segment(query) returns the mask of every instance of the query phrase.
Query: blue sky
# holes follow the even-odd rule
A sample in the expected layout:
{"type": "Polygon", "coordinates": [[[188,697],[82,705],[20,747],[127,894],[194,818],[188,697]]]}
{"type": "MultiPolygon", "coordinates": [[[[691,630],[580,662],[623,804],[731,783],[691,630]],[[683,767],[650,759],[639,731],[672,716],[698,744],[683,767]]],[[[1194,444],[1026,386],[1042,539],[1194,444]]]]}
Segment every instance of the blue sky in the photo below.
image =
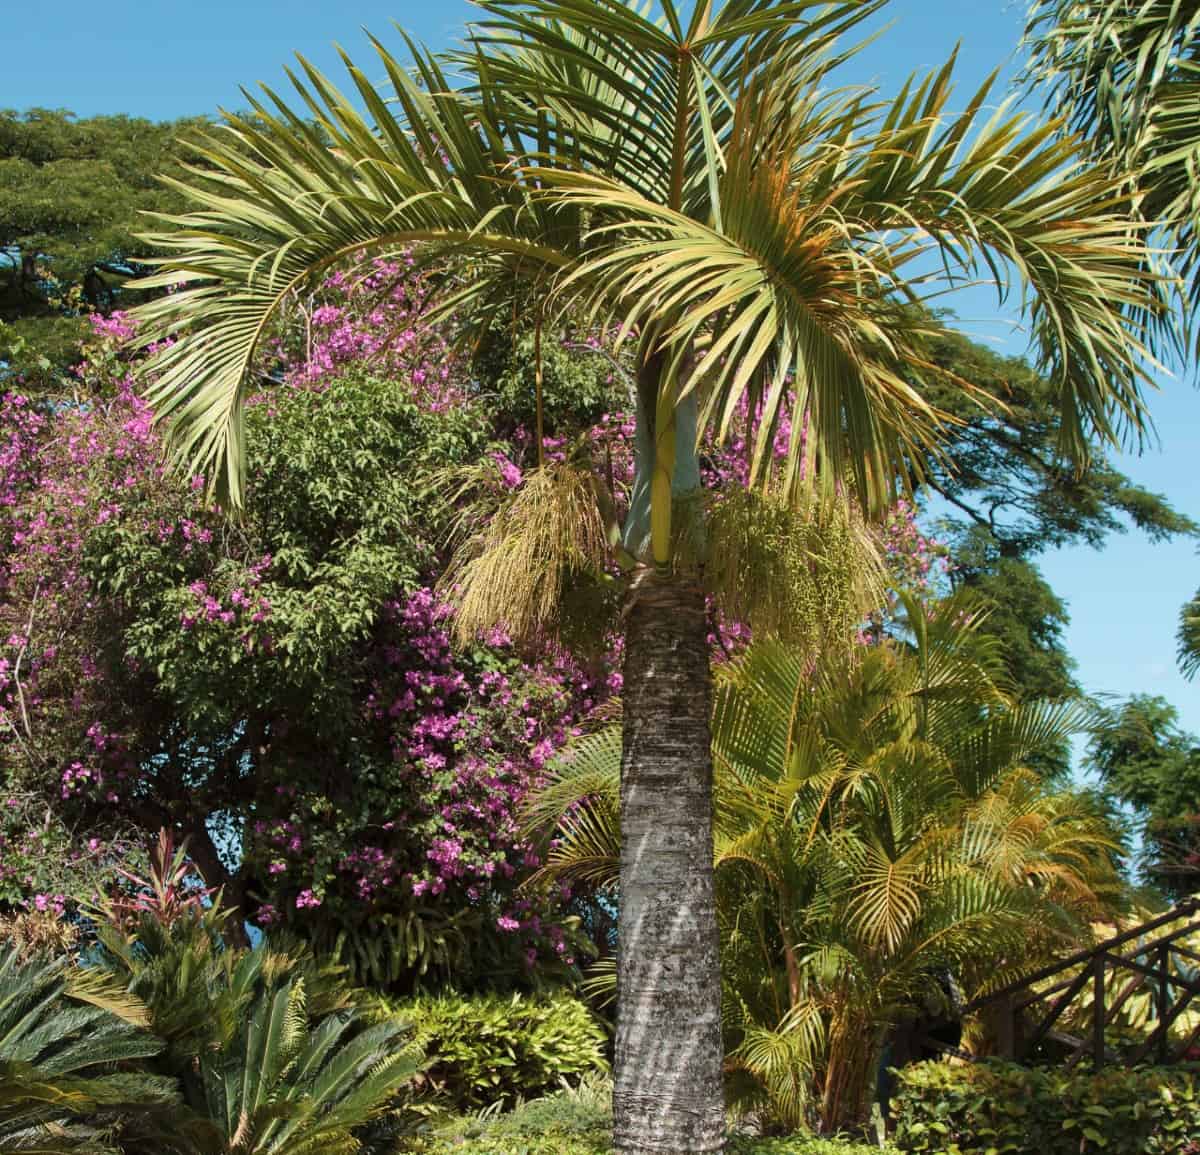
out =
{"type": "MultiPolygon", "coordinates": [[[[400,49],[393,21],[436,48],[450,45],[474,10],[463,0],[239,0],[106,0],[105,4],[67,0],[52,5],[0,0],[6,46],[0,81],[0,107],[65,107],[81,115],[122,112],[161,120],[242,105],[238,86],[285,83],[282,70],[297,50],[331,74],[338,70],[334,41],[370,67],[364,26],[400,49]]],[[[1174,635],[1179,607],[1200,584],[1200,558],[1191,542],[1154,545],[1135,532],[1113,537],[1102,552],[1079,548],[1059,551],[1043,559],[1043,572],[1070,607],[1069,648],[1078,661],[1081,680],[1089,691],[1122,696],[1135,692],[1161,693],[1178,707],[1187,727],[1200,733],[1200,683],[1185,683],[1174,665],[1174,635]]],[[[893,91],[912,70],[940,65],[959,43],[959,91],[965,99],[992,69],[1002,67],[1002,81],[1012,73],[1024,12],[1024,0],[893,0],[883,21],[892,27],[858,59],[847,79],[876,82],[893,91]]],[[[1138,482],[1169,497],[1178,508],[1200,519],[1200,398],[1190,380],[1164,378],[1152,404],[1162,447],[1122,462],[1123,468],[1138,482]]],[[[990,296],[978,290],[957,305],[971,334],[1005,352],[1023,352],[1025,338],[1000,316],[990,296]]]]}

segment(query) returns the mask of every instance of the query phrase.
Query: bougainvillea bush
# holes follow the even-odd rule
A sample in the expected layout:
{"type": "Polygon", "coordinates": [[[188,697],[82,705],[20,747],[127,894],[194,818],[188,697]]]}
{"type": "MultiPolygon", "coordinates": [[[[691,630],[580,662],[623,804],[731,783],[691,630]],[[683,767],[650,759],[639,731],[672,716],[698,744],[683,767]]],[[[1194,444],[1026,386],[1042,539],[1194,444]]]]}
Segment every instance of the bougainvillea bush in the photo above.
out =
{"type": "MultiPolygon", "coordinates": [[[[453,970],[460,985],[478,971],[493,982],[573,967],[581,944],[568,911],[569,893],[518,893],[541,859],[517,829],[516,808],[545,761],[620,681],[603,662],[586,665],[562,650],[518,651],[499,630],[464,651],[450,645],[450,608],[433,587],[444,560],[447,509],[434,481],[450,465],[492,461],[500,488],[528,447],[499,439],[485,392],[424,317],[422,279],[401,264],[372,263],[333,273],[319,295],[297,304],[263,365],[246,432],[254,465],[246,514],[235,521],[206,501],[201,483],[166,471],[160,437],[130,381],[131,329],[121,314],[96,320],[74,396],[39,410],[11,391],[0,410],[0,605],[3,778],[9,811],[0,902],[73,904],[104,882],[83,869],[66,878],[29,869],[46,838],[31,841],[31,810],[50,807],[57,829],[83,832],[93,862],[114,838],[172,828],[185,837],[197,866],[250,923],[312,937],[378,982],[400,987],[453,970]]],[[[609,370],[598,362],[579,376],[602,390],[609,370]]],[[[549,426],[548,440],[578,432],[549,426]]]]}
{"type": "MultiPolygon", "coordinates": [[[[450,590],[440,590],[454,518],[447,471],[467,470],[498,506],[538,463],[535,359],[542,357],[542,458],[590,462],[622,505],[633,473],[625,370],[598,340],[565,328],[536,342],[526,332],[490,331],[470,367],[455,351],[452,326],[430,324],[427,277],[403,260],[351,262],[290,307],[258,366],[245,432],[251,465],[245,513],[234,520],[206,498],[202,481],[167,470],[161,436],[132,383],[138,336],[122,313],[95,318],[71,395],[35,406],[14,387],[0,403],[0,905],[68,910],[113,883],[112,866],[166,827],[183,839],[206,880],[252,926],[300,935],[348,962],[362,978],[400,991],[453,976],[458,987],[537,981],[575,968],[585,947],[570,891],[525,888],[545,853],[518,829],[518,808],[547,759],[600,713],[610,717],[620,688],[619,657],[600,618],[590,623],[594,644],[568,651],[561,638],[518,647],[501,630],[455,645],[450,590]]],[[[899,580],[924,580],[935,555],[906,508],[897,511],[884,546],[899,580]]],[[[744,474],[745,440],[705,448],[705,484],[733,492],[744,474]]],[[[713,620],[717,660],[747,638],[743,625],[713,620]]]]}

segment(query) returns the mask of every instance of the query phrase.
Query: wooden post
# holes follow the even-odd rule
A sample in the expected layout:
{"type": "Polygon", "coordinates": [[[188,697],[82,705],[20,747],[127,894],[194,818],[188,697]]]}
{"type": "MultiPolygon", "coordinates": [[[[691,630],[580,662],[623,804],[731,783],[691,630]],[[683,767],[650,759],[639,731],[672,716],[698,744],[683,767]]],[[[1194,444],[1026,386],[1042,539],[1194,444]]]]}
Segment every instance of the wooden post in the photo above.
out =
{"type": "Polygon", "coordinates": [[[1157,996],[1157,1016],[1158,1020],[1157,1059],[1160,1066],[1167,1062],[1168,1044],[1168,1032],[1165,1028],[1170,1008],[1170,993],[1167,978],[1169,972],[1170,944],[1164,943],[1158,950],[1158,963],[1160,974],[1157,996]]]}
{"type": "Polygon", "coordinates": [[[1104,1062],[1104,1034],[1106,1017],[1105,1008],[1105,991],[1104,960],[1102,955],[1098,955],[1093,962],[1094,997],[1093,1020],[1093,1054],[1094,1068],[1097,1072],[1102,1069],[1104,1062]]]}

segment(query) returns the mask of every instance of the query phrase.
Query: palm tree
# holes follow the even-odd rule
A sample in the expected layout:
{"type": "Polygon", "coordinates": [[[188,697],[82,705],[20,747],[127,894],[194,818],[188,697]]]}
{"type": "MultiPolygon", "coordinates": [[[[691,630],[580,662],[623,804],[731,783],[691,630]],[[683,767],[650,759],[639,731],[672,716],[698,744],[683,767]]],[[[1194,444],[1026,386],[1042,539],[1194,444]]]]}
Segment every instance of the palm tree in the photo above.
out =
{"type": "MultiPolygon", "coordinates": [[[[866,1095],[888,1031],[932,1004],[944,1003],[947,977],[969,998],[1026,969],[1038,950],[1080,941],[1115,881],[1111,833],[1082,797],[1049,792],[1027,765],[1047,738],[1064,739],[1081,727],[1085,714],[1074,704],[1015,703],[1000,685],[1002,663],[993,640],[977,632],[980,616],[956,598],[930,612],[910,601],[911,640],[825,655],[815,666],[805,652],[773,641],[759,642],[719,677],[714,718],[716,778],[716,873],[731,1084],[742,1103],[762,1107],[790,1129],[814,1122],[826,1133],[862,1124],[866,1095]]],[[[530,806],[532,823],[554,829],[560,841],[548,857],[545,873],[593,888],[616,888],[620,834],[618,741],[612,729],[586,739],[557,764],[551,781],[530,806]]]]}
{"type": "Polygon", "coordinates": [[[748,1016],[738,1057],[774,1091],[779,1074],[772,1061],[791,1042],[809,1045],[819,1022],[821,1047],[812,1057],[820,1124],[828,1132],[859,1123],[887,1030],[925,1006],[946,1001],[940,982],[949,974],[969,998],[1024,970],[1039,944],[1059,947],[1087,938],[1089,918],[1116,887],[1113,835],[1084,797],[1049,793],[1029,766],[1043,743],[1081,731],[1087,715],[1077,704],[1017,703],[1002,689],[1002,660],[994,640],[977,633],[980,615],[956,598],[931,610],[907,600],[908,644],[886,643],[816,672],[779,644],[758,645],[721,685],[714,722],[714,753],[735,786],[735,817],[722,829],[717,858],[769,897],[763,915],[784,962],[781,968],[760,955],[756,966],[786,980],[785,1010],[777,1023],[748,1016]]]}
{"type": "MultiPolygon", "coordinates": [[[[987,87],[950,115],[950,67],[912,83],[890,103],[867,90],[829,90],[828,77],[850,52],[839,38],[882,7],[883,0],[709,0],[689,6],[662,0],[656,12],[625,0],[483,0],[486,17],[463,50],[439,58],[412,45],[412,74],[379,45],[379,61],[395,92],[391,104],[347,61],[357,105],[303,61],[296,110],[271,92],[203,142],[205,165],[183,183],[194,206],[158,241],[170,252],[147,285],[176,288],[140,311],[146,336],[180,338],[150,360],[150,392],[183,460],[232,504],[243,494],[242,408],[256,347],[291,291],[351,254],[420,246],[421,259],[448,269],[443,307],[466,329],[483,324],[531,284],[572,305],[633,351],[639,455],[631,510],[617,526],[605,501],[566,542],[578,567],[601,567],[595,543],[608,544],[626,576],[619,1013],[614,1101],[616,1145],[624,1152],[711,1152],[724,1144],[717,941],[711,867],[710,691],[703,559],[720,555],[699,502],[698,434],[726,435],[744,411],[753,427],[750,467],[755,490],[786,506],[812,491],[853,495],[874,513],[935,443],[939,417],[904,380],[903,367],[935,372],[922,354],[929,323],[910,307],[933,264],[958,281],[984,275],[1023,292],[1039,361],[1060,388],[1065,451],[1082,456],[1093,433],[1110,441],[1143,427],[1138,312],[1154,309],[1139,240],[1110,177],[1079,164],[1074,143],[1006,108],[986,115],[987,87]],[[770,447],[790,421],[787,453],[778,461],[770,447]]],[[[530,552],[525,573],[563,572],[530,552]]],[[[546,594],[529,580],[517,584],[526,598],[546,594]]]]}

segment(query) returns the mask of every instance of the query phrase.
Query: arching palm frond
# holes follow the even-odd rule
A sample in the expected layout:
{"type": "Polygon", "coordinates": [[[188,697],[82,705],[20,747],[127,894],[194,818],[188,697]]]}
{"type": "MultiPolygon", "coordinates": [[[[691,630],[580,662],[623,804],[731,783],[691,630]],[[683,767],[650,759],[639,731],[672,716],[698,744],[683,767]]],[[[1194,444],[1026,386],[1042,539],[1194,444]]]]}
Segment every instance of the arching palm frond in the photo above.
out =
{"type": "Polygon", "coordinates": [[[460,306],[469,295],[479,300],[511,288],[514,264],[535,270],[560,266],[567,260],[550,242],[563,232],[563,218],[549,223],[528,200],[519,178],[500,179],[510,163],[506,142],[489,133],[478,112],[453,93],[436,60],[413,49],[426,90],[378,43],[379,59],[395,88],[400,120],[348,59],[347,67],[370,120],[308,63],[292,80],[305,112],[295,111],[268,89],[261,100],[248,95],[253,114],[232,118],[197,144],[206,167],[190,169],[186,182],[176,182],[196,207],[185,216],[162,219],[173,229],[160,235],[168,256],[153,262],[164,270],[144,281],[145,286],[177,289],[147,303],[140,313],[145,335],[166,338],[186,333],[188,339],[163,346],[147,367],[151,400],[169,424],[178,451],[188,468],[209,474],[218,490],[237,504],[244,470],[241,414],[256,349],[288,294],[336,262],[362,252],[394,252],[421,242],[432,256],[468,250],[474,258],[470,281],[449,296],[460,306]]]}
{"type": "MultiPolygon", "coordinates": [[[[870,1055],[891,1025],[946,999],[947,976],[970,994],[987,987],[1033,952],[1083,940],[1091,917],[1111,893],[1115,842],[1107,825],[1081,796],[1051,793],[1026,763],[1046,742],[1063,740],[1086,722],[1087,710],[1073,704],[1014,704],[994,679],[999,667],[989,643],[978,634],[979,614],[962,598],[927,607],[909,599],[906,636],[813,664],[778,643],[757,643],[721,676],[714,714],[715,758],[742,790],[718,795],[734,808],[718,815],[718,896],[736,905],[721,917],[723,943],[732,960],[727,1015],[735,1038],[775,1047],[774,1023],[819,990],[827,1035],[816,1059],[792,1073],[807,1086],[809,1110],[833,1127],[853,1117],[864,1086],[853,1081],[871,1068],[870,1055]],[[831,1092],[816,1102],[822,1081],[831,1092]]],[[[759,1087],[782,1116],[798,1106],[785,1081],[769,1092],[765,1073],[759,1087]]]]}
{"type": "Polygon", "coordinates": [[[451,57],[469,84],[455,91],[437,59],[414,48],[416,79],[378,47],[397,102],[392,107],[346,62],[363,115],[310,65],[294,80],[302,112],[269,93],[204,143],[204,168],[186,178],[196,209],[175,221],[156,284],[184,283],[142,311],[149,337],[188,333],[150,365],[152,395],[191,468],[215,469],[233,500],[241,494],[240,407],[255,346],[288,290],[348,253],[422,244],[425,259],[472,253],[470,271],[442,300],[470,325],[531,275],[590,300],[606,321],[639,330],[643,413],[656,453],[655,553],[670,551],[669,481],[674,462],[691,453],[680,414],[694,396],[702,402],[699,429],[727,433],[746,397],[762,411],[753,451],[753,475],[793,499],[817,481],[832,490],[850,476],[860,500],[875,506],[936,447],[939,420],[903,377],[906,367],[935,371],[923,354],[928,324],[905,305],[924,290],[912,262],[932,249],[952,282],[985,274],[1003,289],[1024,287],[1039,356],[1060,387],[1065,449],[1083,457],[1092,430],[1109,439],[1143,427],[1140,362],[1146,336],[1129,317],[1156,308],[1140,241],[1110,176],[1078,167],[1072,144],[1008,111],[980,124],[986,89],[951,116],[949,66],[882,106],[863,93],[825,93],[829,71],[845,54],[836,40],[879,6],[870,0],[822,6],[807,0],[737,0],[678,11],[668,2],[657,19],[623,0],[495,0],[469,50],[451,57]],[[792,420],[791,450],[780,469],[768,449],[784,416],[792,420]]]}
{"type": "Polygon", "coordinates": [[[1069,127],[1085,141],[1094,155],[1133,187],[1140,218],[1161,234],[1161,250],[1153,254],[1153,264],[1179,274],[1186,284],[1187,304],[1192,315],[1200,303],[1200,201],[1196,179],[1200,157],[1200,126],[1194,113],[1200,98],[1200,7],[1187,0],[1038,0],[1031,7],[1025,36],[1032,53],[1026,80],[1044,88],[1047,105],[1066,115],[1069,127]]]}
{"type": "Polygon", "coordinates": [[[753,476],[762,482],[774,472],[768,450],[780,416],[792,422],[791,452],[780,483],[794,495],[822,460],[826,485],[851,472],[863,499],[880,498],[902,459],[921,459],[936,442],[938,417],[896,373],[902,363],[931,368],[922,354],[924,336],[892,294],[903,286],[920,295],[908,266],[932,249],[941,257],[951,280],[990,276],[1003,296],[1018,283],[1030,288],[1029,313],[1043,366],[1060,387],[1065,451],[1082,458],[1093,429],[1111,441],[1143,429],[1141,344],[1131,333],[1120,306],[1150,308],[1152,287],[1134,271],[1143,250],[1110,176],[1080,167],[1072,148],[1015,113],[974,124],[988,91],[982,90],[960,117],[948,117],[949,71],[944,69],[884,111],[846,95],[838,114],[792,121],[772,104],[783,85],[769,67],[739,92],[738,114],[720,173],[721,228],[601,173],[557,170],[539,174],[555,203],[579,206],[593,223],[586,254],[564,280],[628,332],[673,317],[661,340],[677,365],[705,333],[713,340],[689,387],[706,392],[702,423],[725,433],[750,384],[765,379],[764,415],[753,457],[753,476]]]}
{"type": "Polygon", "coordinates": [[[797,95],[814,86],[854,49],[837,50],[840,39],[882,7],[881,0],[774,0],[733,0],[721,6],[695,5],[686,16],[669,0],[656,15],[651,6],[605,0],[599,5],[498,0],[480,5],[494,17],[478,23],[473,52],[454,55],[457,63],[473,78],[477,94],[502,90],[513,133],[539,143],[534,155],[548,156],[547,132],[558,133],[556,158],[570,158],[573,167],[609,173],[655,202],[683,207],[694,218],[721,217],[715,186],[733,118],[736,93],[744,78],[773,62],[788,58],[797,95]]]}
{"type": "Polygon", "coordinates": [[[610,726],[575,743],[549,765],[546,783],[532,794],[525,808],[525,823],[530,834],[554,833],[558,842],[547,852],[540,875],[587,885],[591,889],[604,890],[616,887],[620,851],[620,823],[619,812],[622,735],[620,726],[610,726]]]}
{"type": "Polygon", "coordinates": [[[726,1064],[734,1070],[742,1069],[761,1085],[773,1116],[781,1124],[799,1131],[805,1127],[812,1103],[812,1076],[819,1066],[826,1033],[824,1008],[814,1000],[793,1005],[775,1027],[764,1027],[747,1015],[741,1026],[741,1040],[729,1056],[726,1064]]]}

